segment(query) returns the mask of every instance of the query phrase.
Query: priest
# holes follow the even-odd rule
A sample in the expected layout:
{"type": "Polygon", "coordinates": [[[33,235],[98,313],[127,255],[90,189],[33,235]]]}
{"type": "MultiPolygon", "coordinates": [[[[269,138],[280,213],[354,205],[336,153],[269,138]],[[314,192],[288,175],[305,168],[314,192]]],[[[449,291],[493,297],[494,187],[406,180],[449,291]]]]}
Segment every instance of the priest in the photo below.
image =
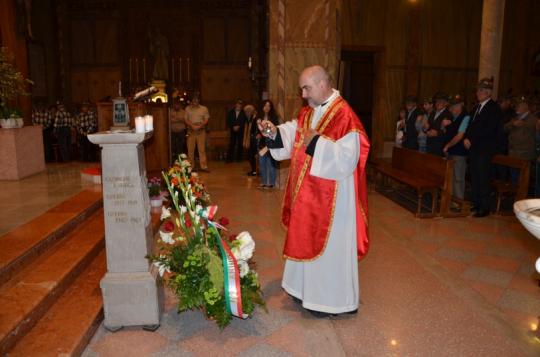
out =
{"type": "Polygon", "coordinates": [[[272,156],[277,160],[291,160],[289,177],[285,193],[282,216],[282,221],[287,230],[284,252],[286,262],[281,286],[297,302],[317,317],[326,317],[331,315],[357,312],[359,299],[358,262],[368,251],[368,214],[365,170],[370,144],[362,124],[349,105],[331,85],[328,73],[320,66],[311,66],[304,70],[299,79],[303,99],[309,104],[300,109],[297,119],[277,126],[268,121],[260,122],[259,127],[266,139],[272,156]]]}

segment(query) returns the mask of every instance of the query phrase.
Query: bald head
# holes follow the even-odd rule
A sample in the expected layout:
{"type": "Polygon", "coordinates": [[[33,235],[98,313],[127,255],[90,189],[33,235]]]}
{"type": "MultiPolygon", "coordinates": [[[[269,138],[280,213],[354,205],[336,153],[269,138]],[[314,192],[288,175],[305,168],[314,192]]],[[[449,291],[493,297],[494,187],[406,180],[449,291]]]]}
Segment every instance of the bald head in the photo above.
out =
{"type": "Polygon", "coordinates": [[[299,79],[299,85],[302,91],[302,97],[309,102],[310,107],[315,107],[323,103],[332,95],[332,88],[331,86],[328,72],[322,67],[318,65],[316,65],[305,68],[302,72],[299,79]]]}

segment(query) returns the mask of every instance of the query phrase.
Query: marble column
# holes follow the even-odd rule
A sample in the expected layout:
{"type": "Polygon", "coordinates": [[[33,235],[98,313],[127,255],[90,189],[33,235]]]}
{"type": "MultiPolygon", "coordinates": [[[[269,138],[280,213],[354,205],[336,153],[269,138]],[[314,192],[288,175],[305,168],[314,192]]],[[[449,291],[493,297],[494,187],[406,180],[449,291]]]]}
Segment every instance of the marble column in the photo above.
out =
{"type": "Polygon", "coordinates": [[[150,264],[145,257],[153,251],[153,242],[143,143],[151,137],[151,133],[112,133],[101,132],[87,136],[90,141],[102,147],[102,173],[107,265],[107,273],[100,283],[104,304],[104,324],[106,328],[113,331],[126,326],[140,326],[152,330],[159,326],[161,299],[157,278],[150,270],[150,264]]]}
{"type": "Polygon", "coordinates": [[[285,121],[296,117],[297,112],[301,105],[301,100],[298,89],[298,76],[306,66],[318,64],[325,67],[329,72],[336,87],[336,82],[341,48],[340,41],[340,30],[339,13],[341,6],[341,0],[297,0],[293,1],[279,0],[269,0],[269,6],[270,10],[269,33],[270,42],[268,87],[270,99],[273,100],[279,114],[285,121]]]}
{"type": "Polygon", "coordinates": [[[480,52],[479,57],[479,79],[494,76],[494,82],[493,97],[497,97],[499,83],[500,81],[500,68],[503,33],[504,16],[505,4],[505,0],[484,0],[483,3],[480,52]]]}

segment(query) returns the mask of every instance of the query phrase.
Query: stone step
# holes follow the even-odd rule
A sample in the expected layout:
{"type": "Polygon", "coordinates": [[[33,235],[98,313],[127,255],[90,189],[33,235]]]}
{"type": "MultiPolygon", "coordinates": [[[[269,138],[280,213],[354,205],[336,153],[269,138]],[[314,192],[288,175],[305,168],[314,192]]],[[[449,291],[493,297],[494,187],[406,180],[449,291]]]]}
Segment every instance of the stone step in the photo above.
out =
{"type": "Polygon", "coordinates": [[[11,279],[5,282],[0,288],[0,356],[8,350],[23,336],[28,332],[81,273],[104,248],[104,226],[103,209],[100,209],[87,218],[61,240],[22,269],[12,275],[11,279]]]}
{"type": "Polygon", "coordinates": [[[96,330],[103,318],[102,297],[99,283],[106,271],[106,261],[105,250],[101,252],[73,283],[58,299],[50,309],[25,336],[21,338],[12,350],[8,352],[8,356],[22,356],[26,357],[37,356],[80,356],[96,330]]]}
{"type": "Polygon", "coordinates": [[[89,216],[102,206],[102,194],[100,189],[89,189],[81,192],[65,201],[29,222],[18,227],[0,237],[0,285],[9,280],[15,274],[29,264],[55,243],[63,238],[89,216]]]}

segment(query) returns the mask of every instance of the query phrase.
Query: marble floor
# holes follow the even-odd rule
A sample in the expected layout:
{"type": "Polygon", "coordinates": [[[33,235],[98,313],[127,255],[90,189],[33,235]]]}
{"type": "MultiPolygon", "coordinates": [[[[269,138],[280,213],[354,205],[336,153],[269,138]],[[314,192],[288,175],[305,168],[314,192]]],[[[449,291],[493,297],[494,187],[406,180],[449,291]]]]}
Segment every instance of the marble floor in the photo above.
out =
{"type": "MultiPolygon", "coordinates": [[[[255,256],[269,312],[259,311],[250,319],[243,321],[237,319],[223,332],[197,312],[176,313],[174,296],[167,291],[161,327],[153,333],[137,328],[126,328],[115,333],[107,332],[101,325],[82,356],[402,356],[540,356],[540,340],[533,338],[528,331],[538,322],[537,317],[540,313],[540,288],[533,267],[534,258],[540,255],[540,244],[522,228],[514,217],[503,217],[440,219],[417,219],[409,212],[374,191],[369,194],[371,251],[360,263],[361,306],[357,315],[317,320],[304,311],[281,291],[280,282],[283,266],[281,255],[284,232],[279,221],[282,192],[257,190],[258,181],[244,175],[248,168],[243,164],[212,163],[210,174],[200,174],[219,209],[218,216],[227,216],[231,222],[230,229],[234,232],[249,230],[257,244],[255,256]]],[[[12,201],[11,216],[25,215],[25,203],[16,203],[23,193],[21,187],[28,186],[48,204],[57,199],[53,193],[45,194],[41,191],[64,186],[60,169],[39,179],[3,194],[1,202],[12,201]]],[[[75,191],[80,184],[72,173],[66,174],[68,185],[75,191]]],[[[7,215],[0,215],[0,226],[4,227],[7,215]]],[[[66,196],[68,192],[60,190],[56,194],[66,196]]]]}
{"type": "Polygon", "coordinates": [[[47,164],[46,171],[18,181],[1,181],[0,200],[0,235],[34,218],[63,201],[79,192],[86,186],[91,184],[81,180],[80,171],[85,168],[95,166],[95,163],[85,163],[71,162],[69,163],[57,163],[47,164]]]}

